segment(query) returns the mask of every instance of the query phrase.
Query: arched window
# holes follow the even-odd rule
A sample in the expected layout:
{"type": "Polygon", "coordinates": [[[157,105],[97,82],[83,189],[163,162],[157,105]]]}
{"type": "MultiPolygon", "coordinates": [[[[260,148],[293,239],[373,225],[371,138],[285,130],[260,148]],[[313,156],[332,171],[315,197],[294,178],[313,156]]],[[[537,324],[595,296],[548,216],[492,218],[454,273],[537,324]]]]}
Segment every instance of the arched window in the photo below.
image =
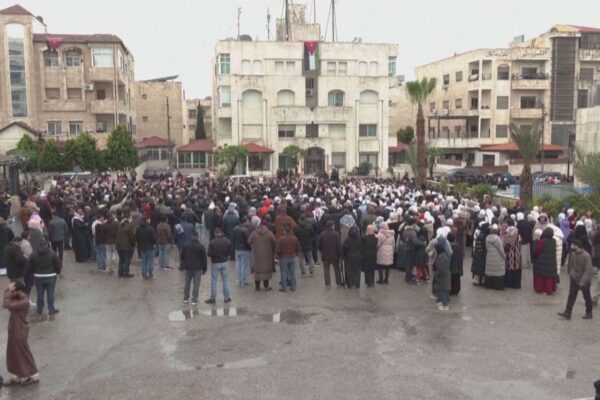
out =
{"type": "Polygon", "coordinates": [[[368,75],[368,63],[364,61],[360,61],[362,62],[359,62],[359,74],[360,76],[364,76],[368,75]]]}
{"type": "Polygon", "coordinates": [[[253,74],[258,75],[262,75],[262,61],[260,60],[254,60],[253,63],[253,74]]]}
{"type": "Polygon", "coordinates": [[[333,90],[328,93],[328,105],[331,107],[343,107],[344,105],[344,92],[340,90],[333,90]]]}
{"type": "Polygon", "coordinates": [[[78,48],[70,48],[72,49],[68,49],[64,52],[65,64],[66,67],[80,67],[82,63],[82,50],[78,48]]]}
{"type": "Polygon", "coordinates": [[[262,94],[260,91],[256,90],[248,90],[244,92],[243,93],[242,97],[243,105],[246,106],[260,106],[262,101],[262,94]]]}
{"type": "Polygon", "coordinates": [[[499,64],[497,71],[497,79],[500,80],[509,80],[509,76],[510,70],[508,65],[504,64],[500,65],[499,64]]]}
{"type": "Polygon", "coordinates": [[[378,94],[376,91],[369,90],[365,90],[360,93],[360,103],[363,104],[375,104],[379,101],[378,94]]]}
{"type": "Polygon", "coordinates": [[[251,61],[246,59],[242,60],[242,73],[243,75],[247,75],[251,74],[251,61]]]}
{"type": "Polygon", "coordinates": [[[51,68],[55,68],[59,67],[59,58],[58,53],[57,51],[45,50],[43,53],[44,62],[44,66],[47,67],[51,68]]]}
{"type": "Polygon", "coordinates": [[[293,91],[289,90],[280,90],[277,94],[277,105],[280,106],[293,106],[295,103],[295,94],[293,91]]]}
{"type": "Polygon", "coordinates": [[[369,75],[373,76],[377,76],[379,74],[378,67],[378,63],[374,61],[371,61],[369,67],[369,75]]]}

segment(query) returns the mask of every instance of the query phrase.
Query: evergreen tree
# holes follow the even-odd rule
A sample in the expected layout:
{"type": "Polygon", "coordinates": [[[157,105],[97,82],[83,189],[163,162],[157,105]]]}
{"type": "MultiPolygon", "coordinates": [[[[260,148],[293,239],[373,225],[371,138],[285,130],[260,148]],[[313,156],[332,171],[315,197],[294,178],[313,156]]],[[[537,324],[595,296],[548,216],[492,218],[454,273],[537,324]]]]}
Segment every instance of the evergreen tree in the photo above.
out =
{"type": "Polygon", "coordinates": [[[204,125],[204,110],[200,103],[198,103],[197,110],[197,123],[195,133],[195,138],[198,139],[206,139],[207,137],[204,125]]]}
{"type": "Polygon", "coordinates": [[[40,164],[41,168],[45,171],[62,171],[68,168],[65,162],[65,157],[62,156],[54,140],[48,140],[44,145],[41,152],[40,159],[40,164]]]}
{"type": "Polygon", "coordinates": [[[105,161],[106,165],[113,170],[122,170],[135,167],[138,165],[138,155],[130,133],[123,126],[119,126],[113,131],[112,131],[107,140],[107,147],[105,157],[101,157],[98,161],[105,161]]]}

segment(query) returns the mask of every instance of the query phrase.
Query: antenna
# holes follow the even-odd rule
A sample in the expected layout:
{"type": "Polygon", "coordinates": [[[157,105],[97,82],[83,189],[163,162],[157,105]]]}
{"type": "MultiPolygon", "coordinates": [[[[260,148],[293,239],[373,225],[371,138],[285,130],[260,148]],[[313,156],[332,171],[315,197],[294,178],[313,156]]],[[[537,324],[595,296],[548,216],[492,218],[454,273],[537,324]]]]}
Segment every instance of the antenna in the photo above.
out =
{"type": "Polygon", "coordinates": [[[331,4],[332,24],[332,42],[335,42],[336,40],[337,33],[336,22],[335,0],[331,0],[331,4]]]}
{"type": "Polygon", "coordinates": [[[286,27],[285,37],[286,41],[289,41],[290,37],[290,28],[289,7],[288,0],[285,0],[285,29],[286,27]]]}
{"type": "Polygon", "coordinates": [[[240,37],[240,21],[241,11],[241,7],[238,7],[237,16],[237,37],[238,41],[240,37]]]}
{"type": "Polygon", "coordinates": [[[314,15],[313,19],[313,23],[316,24],[316,18],[317,14],[316,7],[316,0],[313,0],[313,11],[314,15]]]}
{"type": "Polygon", "coordinates": [[[270,24],[271,16],[269,8],[267,10],[267,37],[269,41],[271,39],[270,34],[270,24]]]}

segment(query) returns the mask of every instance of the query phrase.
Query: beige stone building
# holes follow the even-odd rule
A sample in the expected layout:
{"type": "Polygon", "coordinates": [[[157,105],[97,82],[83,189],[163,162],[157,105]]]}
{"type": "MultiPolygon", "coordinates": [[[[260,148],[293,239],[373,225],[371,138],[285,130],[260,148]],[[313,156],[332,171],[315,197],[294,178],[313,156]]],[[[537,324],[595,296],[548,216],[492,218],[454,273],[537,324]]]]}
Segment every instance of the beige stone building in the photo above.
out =
{"type": "Polygon", "coordinates": [[[194,140],[196,129],[198,122],[198,105],[201,105],[203,112],[204,127],[207,138],[212,138],[213,131],[212,122],[212,100],[210,96],[203,99],[186,99],[184,105],[183,117],[184,119],[184,138],[187,138],[186,143],[194,140]]]}
{"type": "Polygon", "coordinates": [[[137,136],[138,140],[155,136],[168,140],[177,146],[187,143],[184,133],[183,104],[183,92],[181,82],[175,81],[177,76],[160,78],[136,82],[136,96],[137,136]],[[168,118],[167,109],[167,100],[169,104],[169,111],[170,119],[168,118]],[[170,133],[167,131],[170,127],[170,133]]]}
{"type": "Polygon", "coordinates": [[[575,132],[577,108],[587,106],[588,91],[594,81],[600,80],[600,29],[557,24],[549,31],[529,40],[517,37],[507,48],[474,50],[416,68],[417,78],[438,78],[437,89],[424,108],[430,145],[442,148],[445,154],[445,159],[468,165],[509,168],[520,163],[516,146],[510,142],[509,127],[511,123],[527,128],[538,121],[544,133],[544,155],[547,164],[567,164],[563,154],[568,147],[575,132]]]}
{"type": "Polygon", "coordinates": [[[16,121],[24,123],[46,136],[62,140],[75,136],[83,132],[88,132],[98,137],[100,143],[105,142],[105,137],[118,125],[122,125],[135,134],[134,75],[134,58],[119,37],[108,34],[79,35],[65,34],[49,34],[42,20],[20,6],[16,5],[0,11],[0,62],[3,66],[0,71],[0,128],[16,121]]]}

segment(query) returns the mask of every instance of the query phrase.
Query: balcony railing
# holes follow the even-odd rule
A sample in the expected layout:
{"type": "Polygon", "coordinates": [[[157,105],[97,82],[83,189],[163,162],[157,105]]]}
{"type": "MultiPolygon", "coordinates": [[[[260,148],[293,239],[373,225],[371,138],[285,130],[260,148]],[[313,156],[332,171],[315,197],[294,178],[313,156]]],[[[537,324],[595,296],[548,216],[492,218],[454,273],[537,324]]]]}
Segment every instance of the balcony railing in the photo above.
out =
{"type": "Polygon", "coordinates": [[[518,73],[512,74],[512,79],[515,80],[546,80],[550,77],[548,73],[538,72],[539,73],[524,74],[518,73]]]}

